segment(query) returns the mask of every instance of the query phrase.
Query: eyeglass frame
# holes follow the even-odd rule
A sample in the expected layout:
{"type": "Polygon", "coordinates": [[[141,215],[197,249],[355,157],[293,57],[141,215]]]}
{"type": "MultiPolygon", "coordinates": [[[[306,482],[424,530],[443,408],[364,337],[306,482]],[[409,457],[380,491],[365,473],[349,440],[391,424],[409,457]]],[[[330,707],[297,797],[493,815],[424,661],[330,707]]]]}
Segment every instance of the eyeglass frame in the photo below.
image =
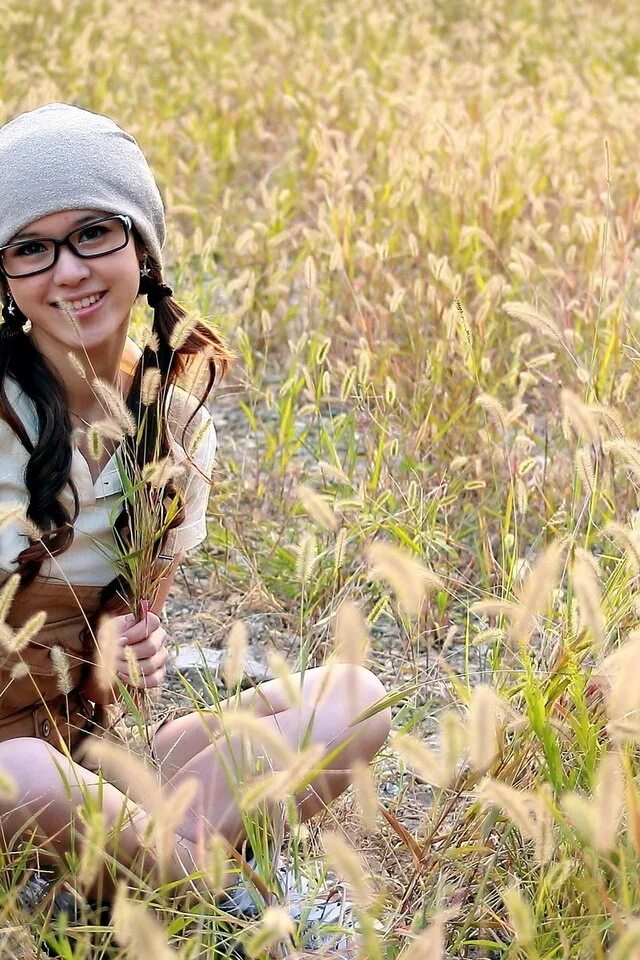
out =
{"type": "Polygon", "coordinates": [[[0,274],[9,279],[23,279],[38,275],[53,268],[58,260],[61,247],[66,246],[77,256],[83,259],[91,259],[109,255],[124,248],[128,245],[133,224],[131,219],[128,215],[112,214],[86,223],[76,227],[63,238],[59,239],[48,237],[33,237],[15,241],[0,247],[0,274]],[[122,222],[125,232],[125,239],[123,244],[105,252],[88,254],[84,254],[77,250],[69,239],[73,234],[106,221],[113,220],[117,219],[122,222]],[[53,261],[47,266],[26,274],[11,275],[7,272],[2,262],[2,257],[5,250],[40,241],[46,241],[54,244],[54,252],[53,261]]]}

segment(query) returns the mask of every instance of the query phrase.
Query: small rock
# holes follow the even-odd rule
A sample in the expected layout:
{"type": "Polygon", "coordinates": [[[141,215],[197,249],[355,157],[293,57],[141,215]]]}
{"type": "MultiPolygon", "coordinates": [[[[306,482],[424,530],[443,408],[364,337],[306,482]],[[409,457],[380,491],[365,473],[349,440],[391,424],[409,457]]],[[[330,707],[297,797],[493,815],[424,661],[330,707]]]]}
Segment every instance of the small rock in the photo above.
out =
{"type": "MultiPolygon", "coordinates": [[[[167,664],[169,674],[181,675],[200,693],[206,694],[212,683],[219,690],[225,689],[221,673],[222,665],[226,654],[224,650],[185,644],[180,646],[174,659],[167,664]]],[[[267,665],[251,653],[245,658],[244,673],[241,684],[243,689],[265,680],[272,679],[274,675],[267,665]]]]}

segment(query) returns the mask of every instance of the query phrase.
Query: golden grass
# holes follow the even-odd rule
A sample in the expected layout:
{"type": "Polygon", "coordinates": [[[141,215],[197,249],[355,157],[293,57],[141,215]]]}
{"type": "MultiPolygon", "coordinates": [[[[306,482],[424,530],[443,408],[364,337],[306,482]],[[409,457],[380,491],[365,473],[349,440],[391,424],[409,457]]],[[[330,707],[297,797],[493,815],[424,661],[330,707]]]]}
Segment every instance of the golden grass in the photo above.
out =
{"type": "MultiPolygon", "coordinates": [[[[367,655],[382,667],[397,713],[395,747],[383,755],[400,784],[397,796],[378,796],[385,818],[371,842],[387,869],[387,895],[372,900],[363,868],[336,834],[325,847],[383,929],[366,928],[369,956],[412,957],[631,957],[638,948],[640,821],[638,798],[638,569],[638,298],[637,263],[640,12],[628,2],[484,0],[478,2],[257,0],[253,3],[44,0],[32,9],[8,0],[0,42],[4,66],[0,97],[4,117],[51,99],[65,99],[108,113],[136,135],[156,171],[168,209],[167,273],[190,317],[215,317],[241,357],[234,386],[245,423],[223,435],[206,563],[222,595],[238,592],[290,614],[299,634],[299,662],[323,660],[338,610],[336,655],[360,663],[367,655]],[[428,790],[412,824],[411,789],[428,790]]],[[[152,942],[157,956],[176,954],[140,907],[121,898],[112,957],[152,942]]],[[[249,949],[259,955],[286,930],[277,911],[257,926],[249,949]]],[[[244,645],[236,627],[224,673],[231,687],[242,674],[244,645]]],[[[372,785],[361,770],[355,784],[365,824],[373,824],[372,785]]],[[[187,958],[208,951],[201,928],[176,947],[187,958]]],[[[146,312],[135,313],[135,335],[144,342],[146,312]]],[[[92,956],[87,936],[73,957],[92,956]]],[[[286,682],[287,663],[273,661],[286,682]]]]}

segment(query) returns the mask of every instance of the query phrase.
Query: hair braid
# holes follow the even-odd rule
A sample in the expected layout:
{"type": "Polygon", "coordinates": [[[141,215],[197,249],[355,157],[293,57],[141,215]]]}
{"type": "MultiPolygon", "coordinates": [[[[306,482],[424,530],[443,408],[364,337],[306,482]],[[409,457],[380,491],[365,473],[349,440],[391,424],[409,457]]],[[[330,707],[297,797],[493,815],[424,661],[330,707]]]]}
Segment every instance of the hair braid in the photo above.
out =
{"type": "Polygon", "coordinates": [[[15,559],[21,588],[30,584],[39,573],[44,561],[65,551],[73,543],[74,531],[73,525],[79,513],[78,491],[70,477],[72,456],[71,427],[65,387],[59,376],[20,328],[26,319],[16,307],[12,322],[6,321],[0,326],[0,415],[13,430],[30,455],[25,472],[25,484],[29,497],[26,515],[42,533],[41,541],[29,539],[29,546],[22,550],[15,559]],[[11,376],[33,404],[38,424],[38,433],[35,445],[31,440],[25,426],[16,414],[6,394],[6,379],[11,376]],[[73,515],[69,512],[59,497],[69,483],[73,499],[73,515]]]}
{"type": "MultiPolygon", "coordinates": [[[[211,391],[218,375],[223,377],[232,358],[221,337],[202,323],[197,321],[179,350],[171,346],[172,333],[188,315],[171,296],[164,296],[153,308],[154,315],[152,331],[157,336],[158,350],[145,347],[136,367],[126,403],[138,424],[140,420],[142,381],[144,372],[152,368],[160,369],[159,397],[167,399],[170,395],[170,389],[187,369],[190,357],[201,356],[206,350],[208,369],[208,378],[201,397],[178,439],[183,445],[187,428],[203,405],[211,391]]],[[[142,443],[131,437],[125,438],[130,454],[136,461],[139,468],[152,461],[166,456],[170,450],[168,404],[164,403],[163,415],[158,416],[158,405],[152,404],[147,408],[142,443]]],[[[112,611],[128,602],[126,581],[120,575],[104,587],[101,595],[100,612],[112,611]]],[[[152,299],[163,279],[159,263],[147,255],[149,274],[141,276],[139,293],[152,299]]],[[[125,544],[130,536],[128,512],[125,506],[113,525],[125,544]]],[[[170,531],[181,524],[184,518],[183,504],[165,531],[159,553],[170,531]]],[[[169,503],[178,493],[172,483],[167,482],[165,504],[169,503]]]]}

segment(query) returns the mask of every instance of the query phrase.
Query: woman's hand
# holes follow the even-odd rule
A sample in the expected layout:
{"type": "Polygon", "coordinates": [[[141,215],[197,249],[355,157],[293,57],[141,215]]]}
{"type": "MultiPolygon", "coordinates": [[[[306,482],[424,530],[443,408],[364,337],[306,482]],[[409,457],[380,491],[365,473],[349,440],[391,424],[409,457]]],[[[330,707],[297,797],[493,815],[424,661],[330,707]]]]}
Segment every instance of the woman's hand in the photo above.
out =
{"type": "Polygon", "coordinates": [[[166,673],[166,663],[170,656],[165,646],[167,635],[156,614],[148,612],[145,619],[134,623],[131,615],[113,618],[118,639],[116,649],[115,670],[118,680],[138,688],[153,688],[161,685],[166,673]],[[126,653],[127,649],[134,658],[133,666],[129,661],[126,653]]]}

